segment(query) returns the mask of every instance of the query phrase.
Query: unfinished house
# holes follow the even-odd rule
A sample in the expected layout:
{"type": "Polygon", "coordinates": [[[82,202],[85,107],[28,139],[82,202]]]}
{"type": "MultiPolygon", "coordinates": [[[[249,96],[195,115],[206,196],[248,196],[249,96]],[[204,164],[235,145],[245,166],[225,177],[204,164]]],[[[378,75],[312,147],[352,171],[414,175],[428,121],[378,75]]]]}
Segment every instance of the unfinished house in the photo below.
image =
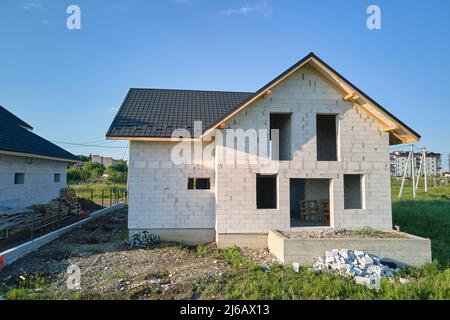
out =
{"type": "Polygon", "coordinates": [[[46,203],[60,196],[60,189],[66,187],[67,167],[68,163],[73,163],[81,161],[76,156],[37,135],[32,132],[33,128],[4,108],[0,106],[0,208],[21,208],[36,204],[46,203]]]}
{"type": "Polygon", "coordinates": [[[130,140],[129,173],[129,229],[132,234],[146,229],[164,239],[196,244],[216,241],[221,246],[237,245],[255,247],[266,247],[268,230],[294,231],[315,228],[355,229],[366,227],[381,230],[392,230],[389,145],[419,141],[420,136],[312,53],[311,53],[256,92],[229,92],[155,89],[130,89],[107,134],[108,139],[130,140]],[[200,161],[174,161],[174,155],[200,154],[200,161]],[[256,149],[249,141],[257,141],[256,149]],[[196,129],[196,122],[201,122],[201,127],[196,129]],[[227,156],[234,153],[239,159],[227,156]]]}

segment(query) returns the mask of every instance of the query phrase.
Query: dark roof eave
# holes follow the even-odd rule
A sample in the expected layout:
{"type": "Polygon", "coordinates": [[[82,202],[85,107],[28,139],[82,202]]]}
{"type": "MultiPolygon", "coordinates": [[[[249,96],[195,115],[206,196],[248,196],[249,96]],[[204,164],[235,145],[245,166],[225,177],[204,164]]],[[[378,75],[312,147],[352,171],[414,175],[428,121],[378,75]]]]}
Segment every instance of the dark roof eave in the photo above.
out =
{"type": "Polygon", "coordinates": [[[32,153],[21,152],[10,150],[0,149],[0,154],[12,156],[16,156],[21,157],[19,156],[34,158],[48,160],[66,162],[71,163],[75,163],[82,162],[82,160],[75,156],[72,158],[60,157],[56,157],[42,154],[32,153]]]}

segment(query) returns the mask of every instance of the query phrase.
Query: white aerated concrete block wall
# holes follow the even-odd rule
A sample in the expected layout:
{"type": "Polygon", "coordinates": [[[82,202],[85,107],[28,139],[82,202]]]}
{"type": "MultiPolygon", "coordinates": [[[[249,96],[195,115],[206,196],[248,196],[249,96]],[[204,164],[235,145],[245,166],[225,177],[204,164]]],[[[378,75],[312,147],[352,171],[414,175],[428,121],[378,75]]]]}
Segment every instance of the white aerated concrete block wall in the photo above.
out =
{"type": "MultiPolygon", "coordinates": [[[[278,208],[271,210],[256,210],[256,174],[267,171],[251,163],[235,165],[216,159],[216,181],[217,187],[216,202],[216,230],[218,234],[237,233],[241,234],[254,233],[268,233],[269,229],[290,230],[290,208],[289,179],[294,178],[314,178],[331,179],[330,191],[331,226],[338,229],[369,227],[382,230],[392,228],[389,162],[389,134],[383,130],[382,126],[350,103],[343,100],[342,95],[329,85],[312,69],[304,67],[272,90],[272,94],[258,101],[229,121],[226,128],[259,129],[270,129],[270,113],[292,113],[292,140],[293,160],[280,162],[278,171],[272,173],[278,174],[278,208]],[[338,162],[316,161],[316,114],[337,114],[338,146],[338,162]],[[344,193],[343,174],[364,174],[363,185],[364,194],[363,199],[364,207],[360,209],[344,210],[344,193]]],[[[216,154],[224,152],[225,146],[217,145],[216,154]]]]}
{"type": "Polygon", "coordinates": [[[0,155],[0,206],[11,207],[26,207],[35,204],[45,204],[54,199],[59,197],[59,191],[66,186],[67,168],[67,163],[56,161],[33,158],[21,157],[5,155],[0,155]],[[24,184],[14,184],[15,173],[25,173],[24,184]],[[60,173],[60,183],[54,183],[54,174],[60,173]]]}
{"type": "Polygon", "coordinates": [[[142,142],[132,141],[130,145],[130,163],[128,180],[129,190],[129,230],[174,229],[214,229],[215,206],[214,187],[214,161],[207,162],[203,164],[179,165],[174,164],[171,159],[172,150],[177,142],[142,142]],[[188,178],[211,178],[211,190],[188,190],[188,178]]]}

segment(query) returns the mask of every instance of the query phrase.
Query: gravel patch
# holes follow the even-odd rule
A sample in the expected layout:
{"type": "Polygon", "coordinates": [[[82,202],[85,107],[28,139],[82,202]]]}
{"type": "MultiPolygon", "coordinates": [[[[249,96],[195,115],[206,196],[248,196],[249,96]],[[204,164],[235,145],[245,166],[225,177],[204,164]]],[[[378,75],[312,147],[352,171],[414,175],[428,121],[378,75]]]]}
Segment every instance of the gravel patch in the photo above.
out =
{"type": "Polygon", "coordinates": [[[276,257],[271,254],[268,249],[261,249],[257,250],[245,248],[242,249],[242,252],[243,256],[249,260],[267,269],[268,268],[272,265],[279,262],[276,258],[276,257]]]}

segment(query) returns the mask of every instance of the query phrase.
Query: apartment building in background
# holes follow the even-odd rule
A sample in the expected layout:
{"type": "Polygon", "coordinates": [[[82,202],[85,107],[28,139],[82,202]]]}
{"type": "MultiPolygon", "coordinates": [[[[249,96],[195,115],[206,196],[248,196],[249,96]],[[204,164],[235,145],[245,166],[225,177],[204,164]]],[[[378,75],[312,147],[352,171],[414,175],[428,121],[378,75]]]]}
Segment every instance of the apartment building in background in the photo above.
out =
{"type": "Polygon", "coordinates": [[[120,161],[112,158],[113,157],[106,157],[99,155],[92,155],[92,160],[90,161],[100,163],[106,168],[110,167],[112,165],[118,161],[120,161]]]}
{"type": "Polygon", "coordinates": [[[448,155],[448,171],[450,174],[450,152],[448,155]]]}
{"type": "MultiPolygon", "coordinates": [[[[406,165],[407,167],[406,175],[409,177],[411,176],[411,166],[410,164],[407,166],[409,152],[397,151],[390,153],[390,166],[391,176],[403,176],[406,165]]],[[[427,152],[426,155],[426,164],[427,174],[430,176],[438,176],[442,174],[442,168],[441,153],[427,152]]],[[[416,172],[419,170],[422,156],[422,153],[414,153],[414,165],[416,172]]]]}

